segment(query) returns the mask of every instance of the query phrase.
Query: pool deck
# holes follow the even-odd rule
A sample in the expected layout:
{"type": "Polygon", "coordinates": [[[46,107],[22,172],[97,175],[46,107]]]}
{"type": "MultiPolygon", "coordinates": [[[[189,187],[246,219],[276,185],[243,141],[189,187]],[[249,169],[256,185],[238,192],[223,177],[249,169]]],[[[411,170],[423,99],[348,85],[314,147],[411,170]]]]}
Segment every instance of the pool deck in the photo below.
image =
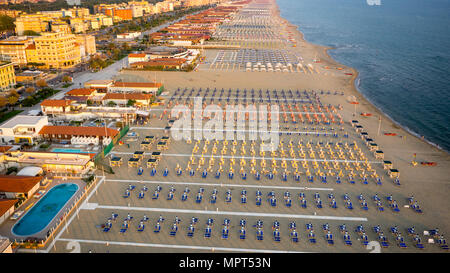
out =
{"type": "MultiPolygon", "coordinates": [[[[58,185],[66,183],[73,183],[78,185],[79,187],[78,191],[72,196],[59,212],[45,228],[39,232],[29,236],[19,236],[15,235],[12,231],[13,226],[31,209],[30,205],[36,204],[42,197],[38,199],[31,197],[18,208],[14,210],[16,212],[20,210],[25,210],[25,208],[30,207],[17,220],[7,219],[0,227],[0,232],[3,236],[7,237],[12,241],[16,240],[19,242],[29,237],[45,239],[47,231],[52,227],[55,226],[57,221],[61,218],[65,211],[69,209],[77,198],[81,196],[83,191],[86,184],[85,182],[81,180],[69,179],[65,180],[61,179],[54,179],[45,189],[45,194],[49,192],[52,188],[58,185]]],[[[44,189],[43,187],[40,187],[38,191],[44,189]]]]}

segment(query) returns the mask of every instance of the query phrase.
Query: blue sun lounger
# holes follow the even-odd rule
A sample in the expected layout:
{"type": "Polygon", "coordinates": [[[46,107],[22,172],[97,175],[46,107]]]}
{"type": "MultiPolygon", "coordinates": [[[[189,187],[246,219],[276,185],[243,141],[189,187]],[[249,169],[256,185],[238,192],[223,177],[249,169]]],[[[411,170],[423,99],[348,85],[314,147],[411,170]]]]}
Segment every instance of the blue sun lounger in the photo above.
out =
{"type": "Polygon", "coordinates": [[[217,199],[217,195],[216,194],[212,194],[214,195],[211,195],[210,202],[211,204],[215,204],[217,199]]]}
{"type": "Polygon", "coordinates": [[[350,238],[350,235],[347,233],[346,232],[343,236],[344,242],[346,246],[352,246],[352,242],[350,238]]]}
{"type": "Polygon", "coordinates": [[[307,208],[307,202],[305,198],[302,198],[300,201],[302,209],[303,208],[307,208]]]}
{"type": "Polygon", "coordinates": [[[261,177],[259,172],[256,172],[255,174],[255,178],[256,180],[260,180],[261,177]]]}
{"type": "Polygon", "coordinates": [[[222,231],[222,239],[228,239],[229,235],[229,230],[225,225],[222,231]]]}
{"type": "Polygon", "coordinates": [[[177,224],[174,224],[171,229],[170,234],[170,236],[176,236],[177,230],[178,232],[178,228],[177,224]]]}
{"type": "Polygon", "coordinates": [[[221,174],[218,170],[215,175],[215,178],[219,179],[221,174]]]}
{"type": "Polygon", "coordinates": [[[241,204],[246,204],[247,202],[247,197],[248,196],[244,195],[242,196],[241,197],[241,204]]]}
{"type": "Polygon", "coordinates": [[[240,232],[240,238],[241,240],[245,240],[246,238],[246,229],[243,227],[241,227],[240,232]]]}
{"type": "Polygon", "coordinates": [[[413,240],[414,240],[415,243],[414,246],[419,249],[424,249],[424,245],[423,245],[419,236],[417,236],[419,235],[415,236],[413,240]]]}
{"type": "Polygon", "coordinates": [[[314,177],[311,175],[309,175],[307,179],[308,182],[313,183],[314,181],[314,177]]]}
{"type": "Polygon", "coordinates": [[[155,168],[153,168],[150,173],[151,176],[155,176],[156,172],[157,172],[155,168]]]}
{"type": "Polygon", "coordinates": [[[141,166],[138,170],[138,174],[139,176],[143,174],[143,169],[141,166]]]}
{"type": "Polygon", "coordinates": [[[202,202],[203,195],[200,193],[199,192],[196,198],[196,203],[198,203],[198,204],[202,202]]]}
{"type": "Polygon", "coordinates": [[[286,198],[288,199],[285,199],[285,203],[286,207],[291,207],[292,203],[292,200],[290,198],[286,198]]]}
{"type": "Polygon", "coordinates": [[[365,246],[367,246],[369,244],[368,237],[367,235],[363,233],[360,237],[361,239],[361,243],[365,246]]]}
{"type": "Polygon", "coordinates": [[[308,235],[309,242],[315,244],[316,242],[315,234],[313,230],[311,229],[308,235]]]}
{"type": "Polygon", "coordinates": [[[257,196],[256,199],[256,206],[261,206],[261,204],[262,198],[259,196],[257,196]]]}
{"type": "Polygon", "coordinates": [[[341,184],[341,178],[338,176],[337,175],[336,182],[337,184],[341,184]]]}
{"type": "Polygon", "coordinates": [[[129,198],[130,194],[130,193],[128,190],[124,193],[123,198],[129,198]]]}
{"type": "Polygon", "coordinates": [[[277,203],[276,199],[273,195],[269,200],[270,204],[272,207],[276,207],[276,203],[277,203]]]}
{"type": "Polygon", "coordinates": [[[298,232],[294,229],[293,229],[290,234],[291,240],[292,242],[297,243],[298,241],[298,232]]]}
{"type": "Polygon", "coordinates": [[[163,173],[163,176],[166,177],[168,175],[169,171],[166,167],[163,173]]]}
{"type": "Polygon", "coordinates": [[[140,191],[142,192],[139,192],[138,197],[138,199],[143,199],[145,195],[144,191],[140,191]]]}
{"type": "Polygon", "coordinates": [[[143,223],[139,225],[137,231],[140,232],[144,231],[145,227],[145,226],[143,223]]]}
{"type": "Polygon", "coordinates": [[[159,196],[159,192],[157,191],[155,191],[152,197],[153,200],[157,200],[159,196]]]}
{"type": "Polygon", "coordinates": [[[206,238],[210,238],[211,236],[211,227],[208,225],[205,230],[204,237],[206,238]]]}
{"type": "Polygon", "coordinates": [[[192,225],[188,227],[188,231],[187,236],[189,237],[193,237],[195,229],[192,225]]]}
{"type": "Polygon", "coordinates": [[[226,203],[231,203],[232,202],[232,198],[231,193],[227,193],[226,198],[225,199],[226,203]]]}
{"type": "Polygon", "coordinates": [[[275,242],[279,242],[281,241],[280,234],[279,230],[277,229],[273,231],[273,237],[275,242]]]}
{"type": "Polygon", "coordinates": [[[322,201],[319,199],[317,199],[316,202],[316,207],[318,208],[322,208],[323,206],[322,205],[322,201]]]}
{"type": "Polygon", "coordinates": [[[159,222],[157,223],[156,224],[154,228],[154,233],[159,233],[161,229],[161,226],[159,222]]]}
{"type": "Polygon", "coordinates": [[[258,241],[262,241],[263,239],[263,230],[261,229],[257,229],[256,236],[258,241]]]}
{"type": "Polygon", "coordinates": [[[247,176],[247,175],[245,172],[241,174],[241,179],[246,180],[247,176]]]}
{"type": "Polygon", "coordinates": [[[182,196],[182,201],[186,201],[188,198],[188,196],[186,192],[184,192],[182,196]]]}
{"type": "Polygon", "coordinates": [[[173,200],[174,195],[172,191],[171,191],[168,193],[167,200],[171,201],[169,200],[173,200]]]}
{"type": "Polygon", "coordinates": [[[207,178],[208,173],[207,172],[205,169],[202,173],[202,178],[207,178]]]}

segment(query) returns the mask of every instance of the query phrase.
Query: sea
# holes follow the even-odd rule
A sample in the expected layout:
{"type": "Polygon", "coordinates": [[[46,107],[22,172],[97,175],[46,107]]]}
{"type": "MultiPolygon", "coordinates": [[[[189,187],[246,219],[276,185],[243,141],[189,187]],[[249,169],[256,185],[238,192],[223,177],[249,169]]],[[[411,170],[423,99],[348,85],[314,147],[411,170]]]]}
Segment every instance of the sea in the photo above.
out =
{"type": "Polygon", "coordinates": [[[308,42],[336,48],[328,52],[336,61],[359,70],[359,76],[355,84],[360,93],[401,127],[448,152],[450,151],[450,0],[277,0],[282,17],[297,25],[308,42]]]}

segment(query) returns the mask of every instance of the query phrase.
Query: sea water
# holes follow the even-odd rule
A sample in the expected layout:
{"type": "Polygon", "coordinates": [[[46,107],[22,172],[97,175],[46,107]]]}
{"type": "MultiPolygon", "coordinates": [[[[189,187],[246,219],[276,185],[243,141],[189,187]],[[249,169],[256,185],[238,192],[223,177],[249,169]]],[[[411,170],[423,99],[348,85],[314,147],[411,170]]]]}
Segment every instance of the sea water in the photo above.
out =
{"type": "Polygon", "coordinates": [[[377,1],[357,0],[277,0],[282,17],[297,25],[307,41],[326,46],[335,47],[328,52],[335,60],[359,71],[359,78],[355,84],[359,91],[373,104],[404,128],[432,143],[438,145],[446,151],[450,150],[450,0],[381,0],[377,1]],[[377,3],[372,6],[367,3],[377,3]]]}

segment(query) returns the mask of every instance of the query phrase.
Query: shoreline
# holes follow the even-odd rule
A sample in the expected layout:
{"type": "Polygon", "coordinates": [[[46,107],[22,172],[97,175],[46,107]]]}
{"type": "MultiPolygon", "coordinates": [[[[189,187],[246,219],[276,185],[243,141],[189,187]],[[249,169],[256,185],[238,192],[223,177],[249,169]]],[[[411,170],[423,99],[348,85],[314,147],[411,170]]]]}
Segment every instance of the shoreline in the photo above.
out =
{"type": "Polygon", "coordinates": [[[425,137],[398,122],[393,118],[383,111],[378,107],[368,98],[362,93],[356,85],[356,81],[360,74],[357,69],[338,62],[329,54],[329,51],[337,48],[312,43],[306,39],[304,33],[300,31],[300,26],[295,25],[285,18],[281,16],[281,12],[276,0],[272,0],[274,8],[274,15],[278,17],[281,21],[285,22],[288,28],[292,29],[292,31],[297,33],[299,37],[294,38],[299,42],[307,44],[313,47],[320,48],[327,62],[333,65],[338,65],[346,68],[352,71],[353,74],[351,79],[349,80],[351,83],[351,88],[350,88],[352,92],[360,103],[361,106],[364,103],[365,106],[368,106],[370,111],[376,113],[376,115],[381,116],[382,121],[389,122],[395,129],[395,126],[400,128],[403,132],[403,133],[416,138],[416,139],[425,143],[432,147],[432,148],[437,149],[447,155],[450,155],[450,151],[445,150],[444,148],[433,142],[429,140],[425,137]]]}

